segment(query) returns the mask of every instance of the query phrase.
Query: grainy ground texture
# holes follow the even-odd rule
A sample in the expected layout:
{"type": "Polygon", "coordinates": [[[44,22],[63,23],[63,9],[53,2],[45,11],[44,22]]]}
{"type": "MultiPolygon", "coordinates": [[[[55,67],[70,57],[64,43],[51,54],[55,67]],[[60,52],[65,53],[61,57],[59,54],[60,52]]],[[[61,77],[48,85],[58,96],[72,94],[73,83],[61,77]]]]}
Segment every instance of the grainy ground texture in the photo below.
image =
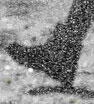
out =
{"type": "MultiPolygon", "coordinates": [[[[80,95],[64,93],[57,92],[45,93],[34,95],[29,93],[29,91],[34,89],[37,88],[37,89],[41,87],[41,86],[45,87],[49,86],[53,87],[57,86],[61,86],[61,83],[57,80],[50,78],[47,74],[40,70],[34,70],[31,66],[31,68],[26,67],[27,62],[22,65],[18,63],[6,52],[5,48],[9,46],[10,43],[16,42],[22,46],[28,47],[32,47],[38,45],[44,45],[47,40],[53,38],[53,31],[57,22],[64,23],[67,21],[67,17],[71,8],[73,2],[77,1],[82,2],[86,2],[91,1],[93,0],[82,0],[84,1],[78,0],[0,0],[0,104],[94,104],[94,98],[82,97],[80,95]]],[[[76,88],[85,88],[91,91],[94,91],[94,23],[92,20],[90,25],[89,28],[86,33],[86,36],[82,42],[83,46],[80,57],[78,61],[78,68],[73,82],[73,86],[76,88]]],[[[79,3],[78,5],[78,10],[79,8],[79,3]]],[[[76,29],[73,31],[76,32],[76,29]]],[[[73,22],[75,22],[74,19],[73,22]]]]}

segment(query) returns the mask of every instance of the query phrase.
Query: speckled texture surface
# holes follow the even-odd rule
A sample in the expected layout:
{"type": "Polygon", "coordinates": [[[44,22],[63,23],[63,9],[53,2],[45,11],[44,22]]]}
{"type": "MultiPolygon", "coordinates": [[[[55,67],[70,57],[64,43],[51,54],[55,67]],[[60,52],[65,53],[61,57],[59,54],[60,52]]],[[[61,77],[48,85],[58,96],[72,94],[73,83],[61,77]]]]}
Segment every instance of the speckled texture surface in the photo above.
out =
{"type": "MultiPolygon", "coordinates": [[[[54,91],[65,92],[74,92],[74,94],[76,90],[72,87],[73,83],[77,68],[77,63],[79,59],[81,50],[82,50],[82,41],[85,37],[88,29],[90,28],[92,19],[93,13],[94,2],[92,1],[87,2],[86,0],[82,1],[78,0],[76,1],[74,1],[70,11],[69,14],[67,21],[64,25],[60,23],[57,23],[57,24],[54,31],[53,32],[53,39],[48,41],[44,46],[40,45],[40,46],[31,47],[29,48],[18,45],[20,44],[15,43],[10,45],[7,49],[7,51],[11,57],[19,63],[25,65],[30,68],[31,67],[36,70],[41,70],[54,79],[55,79],[61,82],[63,87],[59,87],[55,89],[54,90],[54,91]]],[[[76,91],[80,94],[81,92],[82,94],[83,95],[82,91],[85,91],[85,89],[80,89],[76,91]]],[[[86,89],[85,95],[89,93],[86,89]]],[[[43,91],[44,93],[44,88],[43,91]]]]}
{"type": "MultiPolygon", "coordinates": [[[[81,88],[78,88],[78,90],[75,90],[73,86],[73,82],[77,73],[78,65],[77,63],[80,57],[80,53],[83,47],[82,43],[83,39],[85,39],[87,32],[91,25],[91,21],[93,17],[94,14],[93,9],[94,8],[93,1],[83,0],[84,1],[79,0],[75,0],[71,9],[67,20],[65,24],[59,23],[57,23],[54,32],[53,30],[54,37],[50,40],[43,46],[42,45],[28,48],[20,45],[16,43],[12,44],[10,44],[10,46],[6,48],[7,55],[4,55],[0,65],[1,65],[2,69],[0,69],[0,75],[3,77],[0,77],[0,93],[1,91],[0,98],[0,104],[40,104],[38,103],[45,104],[54,104],[52,103],[60,104],[64,103],[65,104],[85,104],[83,103],[89,104],[93,102],[94,96],[94,91],[88,90],[86,85],[85,87],[80,85],[81,88]],[[54,84],[49,86],[50,85],[46,84],[43,83],[47,81],[48,77],[49,76],[52,78],[48,80],[49,83],[49,80],[54,79],[60,82],[59,84],[57,84],[54,88],[54,84]],[[34,72],[32,73],[28,73],[28,68],[31,68],[31,66],[36,73],[37,71],[37,76],[34,72]],[[3,68],[3,63],[11,65],[10,71],[7,66],[7,68],[3,68]],[[46,79],[44,74],[48,74],[47,78],[46,79]],[[83,97],[84,99],[78,97],[81,95],[80,97],[83,97]],[[39,86],[37,87],[33,86],[35,85],[39,86]],[[41,71],[45,72],[42,74],[41,71]],[[59,86],[60,84],[61,83],[61,86],[59,86]],[[5,58],[8,57],[8,59],[5,58]],[[40,78],[43,77],[43,79],[40,78]],[[41,81],[42,83],[39,82],[41,81]],[[40,84],[35,84],[38,83],[40,84]]],[[[50,84],[53,83],[51,80],[50,84]]]]}

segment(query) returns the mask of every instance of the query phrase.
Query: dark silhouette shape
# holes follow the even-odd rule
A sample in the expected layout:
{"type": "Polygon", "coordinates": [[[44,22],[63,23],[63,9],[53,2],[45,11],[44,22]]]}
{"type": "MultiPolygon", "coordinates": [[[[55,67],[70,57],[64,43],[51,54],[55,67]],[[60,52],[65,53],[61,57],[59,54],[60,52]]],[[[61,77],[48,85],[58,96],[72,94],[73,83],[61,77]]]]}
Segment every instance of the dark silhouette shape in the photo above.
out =
{"type": "Polygon", "coordinates": [[[92,0],[74,0],[68,16],[67,18],[67,22],[64,24],[58,22],[53,32],[53,38],[49,39],[44,45],[40,45],[28,48],[20,45],[15,42],[16,43],[11,44],[5,49],[8,54],[17,62],[22,65],[24,65],[29,68],[31,67],[35,70],[39,70],[45,72],[46,74],[52,78],[61,82],[62,86],[57,86],[53,88],[48,86],[49,87],[41,87],[38,89],[30,90],[29,93],[32,94],[36,94],[34,95],[50,92],[54,92],[76,94],[76,93],[81,95],[83,96],[94,97],[94,92],[89,91],[85,88],[86,89],[77,89],[73,87],[73,83],[78,66],[77,63],[79,59],[80,55],[80,53],[83,47],[82,42],[85,39],[87,31],[90,27],[92,18],[93,18],[94,13],[94,1],[92,0]],[[91,93],[92,96],[89,96],[89,93],[91,93]]]}

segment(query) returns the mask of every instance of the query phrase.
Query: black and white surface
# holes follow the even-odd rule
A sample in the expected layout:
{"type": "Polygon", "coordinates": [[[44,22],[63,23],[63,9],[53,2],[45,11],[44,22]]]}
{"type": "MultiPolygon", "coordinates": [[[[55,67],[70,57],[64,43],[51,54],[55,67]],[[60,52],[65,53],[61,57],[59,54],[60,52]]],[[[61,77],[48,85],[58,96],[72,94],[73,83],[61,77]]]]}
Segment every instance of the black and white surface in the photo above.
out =
{"type": "Polygon", "coordinates": [[[83,47],[82,42],[85,39],[87,32],[91,25],[91,21],[93,20],[94,12],[94,1],[92,0],[74,0],[65,24],[60,23],[58,22],[53,32],[53,38],[48,40],[44,45],[41,45],[28,48],[20,45],[15,42],[16,43],[11,44],[5,49],[8,54],[17,62],[21,65],[24,65],[29,68],[31,67],[35,70],[43,71],[44,72],[53,79],[57,80],[58,81],[63,85],[61,86],[56,86],[55,88],[49,87],[51,86],[45,87],[41,87],[37,89],[31,90],[28,92],[33,95],[41,94],[49,92],[53,92],[66,93],[75,94],[77,93],[81,95],[81,96],[94,97],[94,92],[88,90],[83,88],[84,89],[80,89],[80,88],[76,90],[73,86],[73,82],[78,68],[78,61],[80,57],[81,51],[83,47]]]}

